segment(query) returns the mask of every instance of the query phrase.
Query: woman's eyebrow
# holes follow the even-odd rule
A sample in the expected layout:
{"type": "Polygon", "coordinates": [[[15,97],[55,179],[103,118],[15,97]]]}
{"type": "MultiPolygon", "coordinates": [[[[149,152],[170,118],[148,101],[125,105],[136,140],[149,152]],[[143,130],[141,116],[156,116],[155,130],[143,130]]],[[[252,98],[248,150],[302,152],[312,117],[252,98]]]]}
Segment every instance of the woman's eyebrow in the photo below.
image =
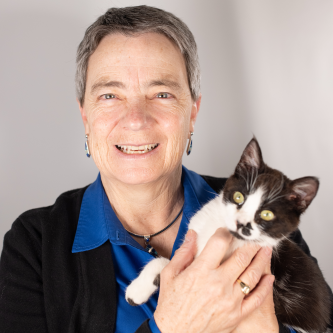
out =
{"type": "Polygon", "coordinates": [[[149,87],[160,86],[166,86],[174,89],[179,90],[181,89],[181,85],[177,82],[169,79],[159,79],[161,80],[156,80],[150,81],[147,85],[148,89],[149,87]]]}
{"type": "MultiPolygon", "coordinates": [[[[94,94],[98,89],[108,87],[115,87],[123,89],[127,88],[123,85],[125,84],[119,81],[110,81],[100,80],[102,81],[98,81],[92,85],[90,92],[92,94],[94,94]]],[[[149,82],[145,84],[148,88],[156,86],[164,86],[172,88],[176,90],[180,90],[181,89],[181,85],[177,82],[169,79],[157,79],[159,80],[154,80],[149,82]]]]}
{"type": "Polygon", "coordinates": [[[94,94],[95,91],[101,88],[110,87],[116,87],[120,88],[125,89],[125,85],[122,82],[118,81],[109,81],[101,80],[103,81],[99,81],[92,85],[90,93],[93,94],[94,94]]]}

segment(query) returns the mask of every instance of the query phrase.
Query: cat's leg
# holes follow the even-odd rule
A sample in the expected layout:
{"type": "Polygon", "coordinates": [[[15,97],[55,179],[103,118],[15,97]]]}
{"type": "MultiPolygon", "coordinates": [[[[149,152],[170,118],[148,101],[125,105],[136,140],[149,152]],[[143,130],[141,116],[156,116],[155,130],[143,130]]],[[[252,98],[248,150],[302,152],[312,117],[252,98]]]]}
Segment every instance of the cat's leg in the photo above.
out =
{"type": "Polygon", "coordinates": [[[136,279],[132,281],[130,285],[127,287],[125,295],[126,300],[130,305],[135,306],[145,303],[150,297],[158,288],[160,283],[160,274],[163,269],[171,260],[161,257],[152,260],[144,267],[140,274],[136,279]]]}

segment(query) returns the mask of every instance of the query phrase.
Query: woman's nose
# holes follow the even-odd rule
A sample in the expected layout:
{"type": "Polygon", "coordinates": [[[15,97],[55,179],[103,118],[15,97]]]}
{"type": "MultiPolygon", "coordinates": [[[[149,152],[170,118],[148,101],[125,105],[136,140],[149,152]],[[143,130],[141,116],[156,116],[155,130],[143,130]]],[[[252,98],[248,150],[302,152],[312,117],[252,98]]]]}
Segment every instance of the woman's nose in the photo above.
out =
{"type": "Polygon", "coordinates": [[[131,106],[126,112],[126,114],[123,120],[124,121],[123,125],[124,127],[134,131],[138,131],[144,129],[147,125],[147,121],[148,117],[146,109],[144,103],[136,103],[135,105],[131,105],[131,106]]]}

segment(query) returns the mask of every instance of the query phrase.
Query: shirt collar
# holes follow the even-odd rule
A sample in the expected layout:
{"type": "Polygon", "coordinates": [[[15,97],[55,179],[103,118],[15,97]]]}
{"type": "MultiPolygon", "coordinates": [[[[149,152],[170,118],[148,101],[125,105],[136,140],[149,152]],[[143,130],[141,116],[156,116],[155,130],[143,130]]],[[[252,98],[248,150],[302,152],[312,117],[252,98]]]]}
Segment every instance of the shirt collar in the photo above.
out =
{"type": "MultiPolygon", "coordinates": [[[[130,245],[136,247],[140,246],[127,232],[117,217],[112,208],[102,185],[100,173],[95,182],[90,185],[85,191],[82,202],[80,211],[78,224],[72,249],[73,253],[90,250],[98,247],[108,240],[113,244],[122,245],[130,245]]],[[[182,169],[182,183],[184,190],[184,195],[185,199],[183,212],[184,217],[179,229],[185,229],[192,216],[206,203],[215,197],[217,194],[206,182],[201,176],[183,166],[182,169]],[[184,219],[188,223],[183,223],[184,219]]],[[[178,236],[174,245],[180,245],[182,241],[178,236]]],[[[180,230],[177,235],[183,235],[185,230],[180,230]]],[[[174,246],[174,250],[179,246],[174,246]]]]}

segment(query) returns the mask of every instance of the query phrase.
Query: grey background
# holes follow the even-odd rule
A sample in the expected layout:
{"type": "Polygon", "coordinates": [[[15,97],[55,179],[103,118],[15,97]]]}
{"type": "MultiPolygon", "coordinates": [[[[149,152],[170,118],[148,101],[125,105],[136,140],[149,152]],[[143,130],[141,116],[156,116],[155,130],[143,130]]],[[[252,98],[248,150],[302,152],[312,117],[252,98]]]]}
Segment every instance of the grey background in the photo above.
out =
{"type": "Polygon", "coordinates": [[[221,176],[230,175],[248,141],[254,133],[261,144],[264,158],[269,165],[282,171],[292,178],[313,175],[320,177],[321,183],[319,194],[302,219],[301,230],[313,254],[317,258],[329,284],[333,286],[332,198],[333,140],[332,125],[333,93],[333,0],[232,0],[106,1],[102,0],[84,1],[7,0],[0,3],[0,43],[1,47],[0,76],[0,148],[0,235],[1,239],[18,215],[28,209],[52,204],[59,194],[67,190],[84,186],[96,178],[98,170],[84,155],[84,131],[75,98],[74,81],[76,49],[87,27],[109,7],[145,4],[152,5],[171,11],[186,22],[196,37],[202,69],[202,105],[195,131],[192,155],[184,158],[184,165],[200,173],[221,176]]]}

